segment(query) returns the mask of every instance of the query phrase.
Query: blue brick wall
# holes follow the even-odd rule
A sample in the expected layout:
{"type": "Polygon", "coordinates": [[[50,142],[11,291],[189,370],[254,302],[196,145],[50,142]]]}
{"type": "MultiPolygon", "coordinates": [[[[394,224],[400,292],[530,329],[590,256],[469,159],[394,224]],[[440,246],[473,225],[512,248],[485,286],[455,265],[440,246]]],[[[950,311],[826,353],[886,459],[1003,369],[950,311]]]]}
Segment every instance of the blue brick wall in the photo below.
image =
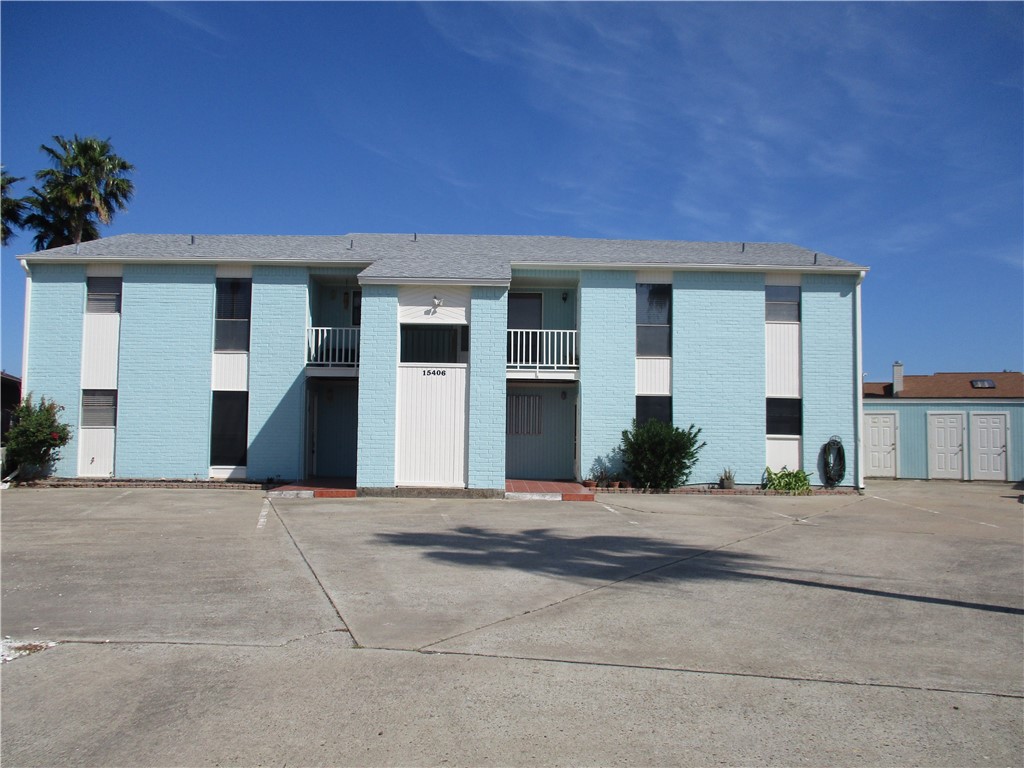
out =
{"type": "Polygon", "coordinates": [[[701,439],[707,442],[689,479],[690,483],[715,482],[725,468],[733,469],[738,483],[748,484],[759,483],[766,463],[765,432],[765,368],[764,275],[756,273],[679,272],[675,274],[673,286],[673,422],[683,430],[692,423],[702,429],[701,439]]]}
{"type": "Polygon", "coordinates": [[[303,475],[305,399],[305,333],[308,302],[308,270],[303,267],[285,267],[255,266],[252,278],[252,310],[249,359],[249,444],[247,458],[247,476],[255,481],[268,478],[297,479],[303,475]]]}
{"type": "Polygon", "coordinates": [[[360,375],[358,419],[357,487],[393,487],[395,483],[395,431],[398,353],[398,290],[396,286],[367,285],[362,288],[362,327],[360,339],[360,375]]]}
{"type": "Polygon", "coordinates": [[[209,473],[212,344],[214,325],[215,267],[199,265],[124,265],[118,388],[118,417],[116,434],[115,467],[116,476],[142,478],[207,478],[209,473]]]}
{"type": "Polygon", "coordinates": [[[468,488],[504,489],[505,476],[506,335],[507,323],[507,292],[505,288],[473,286],[471,295],[468,436],[468,488]]]}
{"type": "Polygon", "coordinates": [[[77,476],[78,431],[81,390],[81,362],[86,285],[85,266],[40,264],[32,266],[28,349],[23,396],[31,395],[34,403],[42,396],[65,407],[60,419],[71,426],[72,439],[60,452],[61,456],[54,469],[56,476],[70,477],[77,476]]]}
{"type": "Polygon", "coordinates": [[[613,472],[621,467],[617,452],[621,444],[622,431],[629,428],[635,413],[635,326],[636,316],[635,271],[594,271],[588,270],[581,273],[580,286],[580,428],[581,432],[580,469],[583,479],[591,474],[596,462],[608,462],[613,472]]]}
{"type": "Polygon", "coordinates": [[[854,485],[856,475],[856,425],[857,413],[856,388],[860,385],[855,356],[855,276],[807,274],[803,276],[801,291],[802,384],[803,396],[803,469],[811,474],[811,484],[823,483],[820,450],[833,434],[841,437],[846,457],[846,474],[842,485],[854,485]]]}

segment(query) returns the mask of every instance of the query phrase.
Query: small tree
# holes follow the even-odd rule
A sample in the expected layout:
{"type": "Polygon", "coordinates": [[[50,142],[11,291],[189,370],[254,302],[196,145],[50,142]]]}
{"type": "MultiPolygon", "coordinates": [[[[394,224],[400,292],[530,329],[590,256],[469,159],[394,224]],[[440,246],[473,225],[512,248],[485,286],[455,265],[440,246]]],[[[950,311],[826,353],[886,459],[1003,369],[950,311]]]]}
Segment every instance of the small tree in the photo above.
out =
{"type": "Polygon", "coordinates": [[[706,444],[702,441],[698,442],[701,430],[692,425],[685,431],[655,419],[640,424],[634,419],[630,430],[622,431],[622,455],[624,464],[637,488],[666,490],[686,483],[697,461],[697,455],[706,444]]]}
{"type": "Polygon", "coordinates": [[[8,465],[19,469],[20,480],[49,475],[60,456],[59,449],[67,444],[71,437],[70,427],[59,420],[59,415],[65,408],[51,400],[41,397],[38,405],[33,405],[31,393],[28,393],[22,402],[12,413],[12,424],[7,434],[6,451],[8,465]]]}

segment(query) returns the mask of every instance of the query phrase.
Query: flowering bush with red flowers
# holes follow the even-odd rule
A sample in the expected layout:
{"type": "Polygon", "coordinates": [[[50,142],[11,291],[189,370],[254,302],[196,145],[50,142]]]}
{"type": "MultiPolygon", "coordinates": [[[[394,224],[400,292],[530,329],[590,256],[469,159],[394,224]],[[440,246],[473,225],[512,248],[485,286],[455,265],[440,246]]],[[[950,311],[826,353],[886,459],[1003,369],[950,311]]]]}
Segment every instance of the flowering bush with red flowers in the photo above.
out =
{"type": "Polygon", "coordinates": [[[60,421],[59,414],[64,411],[64,407],[51,400],[41,397],[37,406],[32,403],[32,396],[29,392],[23,401],[12,413],[12,423],[6,437],[6,463],[9,468],[18,468],[18,479],[23,480],[49,475],[60,456],[60,449],[71,440],[71,428],[60,421]]]}

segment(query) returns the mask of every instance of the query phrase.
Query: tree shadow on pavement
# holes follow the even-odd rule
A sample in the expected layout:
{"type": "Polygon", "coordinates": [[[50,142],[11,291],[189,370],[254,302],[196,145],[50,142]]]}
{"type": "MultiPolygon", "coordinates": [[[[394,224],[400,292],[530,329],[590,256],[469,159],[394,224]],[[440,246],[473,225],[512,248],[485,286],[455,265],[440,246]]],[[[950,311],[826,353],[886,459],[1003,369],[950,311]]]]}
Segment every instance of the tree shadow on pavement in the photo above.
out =
{"type": "MultiPolygon", "coordinates": [[[[840,592],[1024,616],[1024,608],[993,605],[931,595],[915,595],[856,585],[840,584],[795,577],[809,573],[803,570],[769,565],[762,556],[722,549],[687,546],[645,536],[607,535],[567,536],[542,528],[511,532],[491,530],[475,526],[461,526],[445,532],[406,532],[377,534],[377,538],[388,544],[419,549],[425,558],[459,566],[513,569],[561,577],[615,581],[643,576],[652,580],[745,580],[780,583],[798,587],[833,590],[840,592]]],[[[814,576],[834,578],[842,574],[813,572],[814,576]]],[[[862,581],[873,576],[846,574],[862,581]]]]}
{"type": "Polygon", "coordinates": [[[615,580],[637,575],[701,556],[700,577],[728,578],[736,567],[762,559],[754,555],[682,545],[646,536],[604,535],[575,536],[558,534],[546,528],[510,532],[490,530],[475,526],[461,526],[449,531],[429,533],[417,532],[379,533],[376,537],[388,544],[421,549],[425,558],[457,565],[514,569],[565,577],[615,580]]]}

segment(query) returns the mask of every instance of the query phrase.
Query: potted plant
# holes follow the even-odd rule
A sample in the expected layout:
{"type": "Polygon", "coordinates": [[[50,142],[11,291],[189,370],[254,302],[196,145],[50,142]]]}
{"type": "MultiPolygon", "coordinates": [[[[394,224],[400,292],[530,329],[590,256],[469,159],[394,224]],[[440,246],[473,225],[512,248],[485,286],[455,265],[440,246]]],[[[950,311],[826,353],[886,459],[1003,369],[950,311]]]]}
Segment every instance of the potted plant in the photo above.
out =
{"type": "Polygon", "coordinates": [[[719,487],[726,490],[734,488],[735,480],[733,472],[730,468],[726,468],[722,473],[719,480],[719,487]]]}

